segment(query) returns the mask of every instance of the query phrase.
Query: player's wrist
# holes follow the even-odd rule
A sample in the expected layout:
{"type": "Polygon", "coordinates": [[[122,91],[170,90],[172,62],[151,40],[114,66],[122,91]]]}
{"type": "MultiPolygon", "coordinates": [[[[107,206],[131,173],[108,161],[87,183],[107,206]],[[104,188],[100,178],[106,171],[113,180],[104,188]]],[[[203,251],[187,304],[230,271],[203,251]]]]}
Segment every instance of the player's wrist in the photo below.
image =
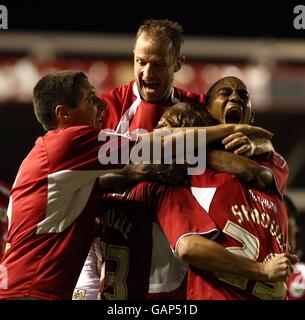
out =
{"type": "Polygon", "coordinates": [[[268,281],[269,279],[269,275],[268,271],[266,267],[266,264],[259,262],[257,262],[257,279],[255,280],[260,281],[268,281]]]}

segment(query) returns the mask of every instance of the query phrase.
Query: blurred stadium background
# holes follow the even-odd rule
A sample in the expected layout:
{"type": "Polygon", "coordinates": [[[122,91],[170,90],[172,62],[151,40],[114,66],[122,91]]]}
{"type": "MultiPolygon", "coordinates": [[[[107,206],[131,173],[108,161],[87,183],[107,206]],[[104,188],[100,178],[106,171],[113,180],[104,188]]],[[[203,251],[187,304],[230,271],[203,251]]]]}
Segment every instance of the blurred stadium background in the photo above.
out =
{"type": "Polygon", "coordinates": [[[41,3],[33,1],[13,4],[4,2],[8,9],[8,30],[0,30],[0,142],[1,158],[0,179],[12,183],[21,161],[31,148],[38,135],[42,134],[43,130],[36,122],[32,109],[31,101],[32,89],[41,76],[52,71],[66,69],[77,69],[85,71],[94,85],[101,92],[128,82],[133,78],[133,68],[132,53],[134,37],[137,28],[145,18],[168,18],[179,21],[185,29],[185,40],[184,53],[187,58],[186,63],[177,75],[176,85],[182,88],[197,91],[205,91],[216,79],[228,75],[234,75],[243,79],[248,86],[256,115],[256,124],[267,128],[275,133],[273,142],[276,148],[286,159],[290,168],[290,174],[287,190],[301,212],[305,213],[305,53],[304,30],[294,30],[293,25],[293,1],[286,4],[271,4],[269,8],[254,1],[242,9],[230,4],[213,4],[205,5],[205,11],[199,11],[189,5],[190,11],[178,6],[170,10],[160,9],[155,2],[148,9],[144,3],[131,9],[129,4],[113,4],[111,9],[103,10],[102,4],[73,5],[56,3],[41,3]]]}

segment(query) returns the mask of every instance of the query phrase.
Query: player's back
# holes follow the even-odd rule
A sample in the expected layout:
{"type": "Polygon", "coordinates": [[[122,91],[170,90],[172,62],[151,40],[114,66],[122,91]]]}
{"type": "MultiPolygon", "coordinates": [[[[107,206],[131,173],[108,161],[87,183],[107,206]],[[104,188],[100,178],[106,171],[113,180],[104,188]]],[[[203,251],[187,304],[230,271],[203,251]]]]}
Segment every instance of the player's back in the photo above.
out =
{"type": "Polygon", "coordinates": [[[151,264],[152,239],[152,214],[150,214],[151,209],[141,202],[129,199],[124,194],[109,194],[105,195],[102,201],[101,218],[101,245],[103,257],[105,261],[105,277],[101,283],[101,298],[114,300],[137,299],[143,299],[148,291],[150,266],[151,264]]]}
{"type": "MultiPolygon", "coordinates": [[[[281,199],[276,195],[249,188],[239,182],[237,178],[232,175],[221,173],[216,173],[208,169],[203,176],[192,177],[192,191],[198,201],[207,211],[218,227],[222,231],[216,241],[234,253],[262,262],[271,254],[286,252],[288,248],[287,217],[281,199]]],[[[286,290],[283,283],[278,283],[274,285],[254,281],[243,278],[231,277],[198,270],[193,268],[189,279],[191,287],[196,288],[189,291],[189,299],[284,299],[286,290]]]]}
{"type": "Polygon", "coordinates": [[[100,234],[102,242],[102,251],[105,262],[105,274],[101,283],[101,299],[119,299],[123,300],[142,299],[180,299],[185,298],[185,281],[188,264],[173,255],[169,243],[156,220],[156,209],[159,197],[163,194],[166,186],[146,181],[135,185],[132,189],[120,194],[107,194],[103,197],[101,211],[102,228],[100,234]]]}

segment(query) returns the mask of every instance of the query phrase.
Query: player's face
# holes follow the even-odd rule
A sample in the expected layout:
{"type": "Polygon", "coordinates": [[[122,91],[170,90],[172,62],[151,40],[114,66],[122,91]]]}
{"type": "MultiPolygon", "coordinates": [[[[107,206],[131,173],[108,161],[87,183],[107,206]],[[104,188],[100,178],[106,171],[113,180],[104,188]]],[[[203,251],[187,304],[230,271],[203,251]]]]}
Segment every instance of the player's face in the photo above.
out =
{"type": "Polygon", "coordinates": [[[141,95],[142,99],[148,102],[159,102],[167,100],[171,92],[174,77],[174,73],[181,68],[176,65],[169,43],[159,43],[144,34],[141,34],[137,41],[134,50],[134,77],[141,95]]]}
{"type": "Polygon", "coordinates": [[[79,97],[78,102],[78,107],[69,109],[69,113],[72,118],[73,125],[87,125],[91,126],[95,128],[101,128],[103,115],[103,112],[107,109],[107,105],[97,96],[94,87],[86,80],[84,80],[79,97]]]}
{"type": "Polygon", "coordinates": [[[212,96],[209,103],[208,109],[213,118],[217,120],[221,123],[238,123],[249,124],[251,119],[251,104],[249,94],[247,89],[243,82],[236,78],[226,78],[217,84],[216,84],[212,91],[212,96]]]}

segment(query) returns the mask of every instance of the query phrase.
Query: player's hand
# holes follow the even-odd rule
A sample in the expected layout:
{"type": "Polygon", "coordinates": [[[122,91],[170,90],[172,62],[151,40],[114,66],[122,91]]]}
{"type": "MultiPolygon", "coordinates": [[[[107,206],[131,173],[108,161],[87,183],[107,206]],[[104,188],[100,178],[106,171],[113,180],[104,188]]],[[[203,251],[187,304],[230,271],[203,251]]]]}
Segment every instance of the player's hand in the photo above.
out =
{"type": "Polygon", "coordinates": [[[233,151],[234,153],[235,154],[247,157],[250,157],[254,155],[256,147],[255,143],[254,143],[252,138],[250,138],[246,135],[241,132],[237,132],[230,135],[226,137],[226,138],[222,140],[222,144],[224,145],[225,149],[229,151],[233,151]]]}
{"type": "Polygon", "coordinates": [[[267,256],[263,264],[262,264],[266,278],[264,281],[272,282],[283,281],[285,282],[290,276],[294,269],[294,264],[298,262],[298,256],[296,255],[292,255],[287,253],[284,253],[280,254],[271,254],[267,256]]]}

